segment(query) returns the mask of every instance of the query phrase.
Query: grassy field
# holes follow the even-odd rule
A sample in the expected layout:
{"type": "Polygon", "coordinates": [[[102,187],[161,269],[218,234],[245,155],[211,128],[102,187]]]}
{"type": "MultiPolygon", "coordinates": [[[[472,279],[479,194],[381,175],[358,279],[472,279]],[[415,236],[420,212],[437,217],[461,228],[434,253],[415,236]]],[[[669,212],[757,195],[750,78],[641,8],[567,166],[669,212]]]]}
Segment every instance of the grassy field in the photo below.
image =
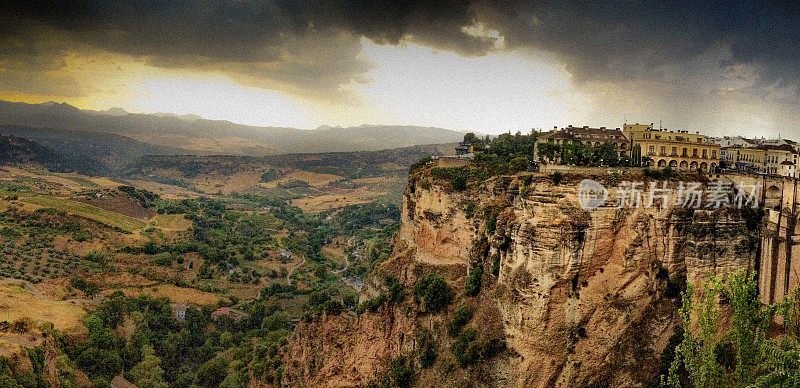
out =
{"type": "Polygon", "coordinates": [[[376,197],[385,194],[381,192],[374,192],[365,186],[352,190],[344,190],[340,193],[336,193],[296,199],[292,201],[292,204],[299,207],[304,211],[310,213],[318,213],[329,209],[342,207],[351,205],[368,203],[374,201],[376,197]]]}
{"type": "Polygon", "coordinates": [[[205,292],[191,288],[183,288],[168,284],[162,284],[154,286],[132,287],[127,287],[116,289],[109,289],[104,291],[103,294],[108,295],[118,290],[123,292],[127,297],[137,297],[142,295],[146,295],[151,297],[158,298],[164,297],[175,303],[189,303],[199,305],[213,305],[219,302],[219,296],[212,293],[205,292]]]}
{"type": "Polygon", "coordinates": [[[0,284],[0,321],[12,322],[21,318],[28,318],[35,322],[53,322],[55,329],[64,330],[78,327],[86,313],[82,307],[66,301],[55,301],[39,297],[33,294],[19,285],[13,284],[0,284]]]}
{"type": "Polygon", "coordinates": [[[178,231],[188,230],[192,225],[192,221],[188,219],[182,214],[160,214],[155,216],[151,221],[155,227],[167,230],[171,230],[178,231]]]}
{"type": "Polygon", "coordinates": [[[134,231],[147,226],[144,221],[117,213],[106,210],[90,205],[66,199],[40,195],[26,195],[19,198],[23,202],[70,213],[127,231],[134,231]]]}

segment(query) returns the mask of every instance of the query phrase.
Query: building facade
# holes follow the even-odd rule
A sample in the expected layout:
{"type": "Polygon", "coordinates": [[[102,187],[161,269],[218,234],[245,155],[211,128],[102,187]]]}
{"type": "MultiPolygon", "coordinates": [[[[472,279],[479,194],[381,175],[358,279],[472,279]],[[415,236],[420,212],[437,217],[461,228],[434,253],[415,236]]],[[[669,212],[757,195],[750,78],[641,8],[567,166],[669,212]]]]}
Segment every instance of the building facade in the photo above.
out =
{"type": "Polygon", "coordinates": [[[628,155],[628,140],[619,128],[613,129],[609,129],[605,127],[593,128],[587,126],[581,127],[574,127],[570,124],[568,127],[559,129],[555,126],[553,131],[542,135],[536,140],[539,142],[553,142],[560,145],[566,142],[579,143],[589,146],[598,147],[606,143],[612,143],[617,150],[619,157],[624,157],[628,155]]]}
{"type": "Polygon", "coordinates": [[[720,151],[720,146],[705,136],[698,133],[692,134],[687,131],[671,131],[660,129],[654,129],[652,125],[630,124],[625,124],[622,130],[630,135],[631,154],[640,154],[642,162],[650,166],[661,168],[670,168],[683,171],[696,171],[705,172],[712,171],[719,165],[720,151]]]}
{"type": "Polygon", "coordinates": [[[767,174],[794,177],[796,176],[794,166],[796,166],[798,161],[798,154],[793,145],[786,143],[779,145],[775,145],[767,144],[759,147],[765,149],[764,166],[763,170],[767,174]]]}
{"type": "Polygon", "coordinates": [[[793,145],[789,144],[761,144],[763,145],[749,147],[735,146],[724,148],[723,159],[726,167],[732,169],[743,172],[785,176],[790,177],[798,177],[796,166],[798,162],[798,153],[793,145]]]}
{"type": "Polygon", "coordinates": [[[728,168],[743,172],[760,173],[764,173],[764,162],[766,154],[765,150],[761,148],[737,146],[725,147],[725,166],[728,168]]]}

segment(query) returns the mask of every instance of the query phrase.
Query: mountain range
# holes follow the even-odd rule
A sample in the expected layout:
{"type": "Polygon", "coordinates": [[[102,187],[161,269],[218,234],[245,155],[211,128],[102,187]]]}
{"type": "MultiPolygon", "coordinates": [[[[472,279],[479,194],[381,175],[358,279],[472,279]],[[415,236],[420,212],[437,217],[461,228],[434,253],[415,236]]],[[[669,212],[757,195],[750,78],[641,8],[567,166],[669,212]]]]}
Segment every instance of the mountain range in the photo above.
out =
{"type": "Polygon", "coordinates": [[[338,127],[322,126],[314,130],[279,127],[261,127],[236,124],[228,121],[210,120],[191,115],[155,114],[143,114],[129,113],[117,107],[104,111],[83,110],[65,103],[48,102],[40,104],[0,101],[0,132],[35,140],[51,148],[62,151],[67,147],[74,152],[104,153],[108,163],[115,164],[120,160],[143,154],[175,154],[259,156],[298,153],[371,151],[429,144],[451,143],[462,139],[462,132],[432,127],[378,125],[364,125],[352,127],[338,127]]]}

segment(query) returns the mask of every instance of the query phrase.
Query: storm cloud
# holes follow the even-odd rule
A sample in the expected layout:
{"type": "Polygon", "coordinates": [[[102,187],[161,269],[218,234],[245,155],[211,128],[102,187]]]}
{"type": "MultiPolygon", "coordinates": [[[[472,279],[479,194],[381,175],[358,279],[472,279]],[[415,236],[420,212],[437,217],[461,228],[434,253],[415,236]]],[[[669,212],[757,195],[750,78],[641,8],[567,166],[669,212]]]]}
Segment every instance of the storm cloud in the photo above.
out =
{"type": "Polygon", "coordinates": [[[698,99],[711,94],[738,92],[754,98],[796,105],[800,75],[800,2],[717,1],[673,2],[654,1],[568,2],[505,1],[248,1],[244,0],[198,1],[191,0],[127,2],[121,1],[18,1],[0,10],[0,64],[5,87],[31,88],[37,73],[59,68],[69,52],[108,52],[135,57],[157,67],[222,71],[245,83],[266,87],[279,86],[301,95],[333,100],[347,98],[344,87],[370,82],[367,74],[375,65],[360,52],[362,37],[379,44],[395,45],[409,42],[466,56],[479,56],[499,51],[530,50],[545,53],[562,62],[578,85],[628,85],[632,82],[652,83],[671,89],[657,93],[691,94],[698,99]],[[472,26],[495,32],[497,36],[473,33],[472,26]]]}

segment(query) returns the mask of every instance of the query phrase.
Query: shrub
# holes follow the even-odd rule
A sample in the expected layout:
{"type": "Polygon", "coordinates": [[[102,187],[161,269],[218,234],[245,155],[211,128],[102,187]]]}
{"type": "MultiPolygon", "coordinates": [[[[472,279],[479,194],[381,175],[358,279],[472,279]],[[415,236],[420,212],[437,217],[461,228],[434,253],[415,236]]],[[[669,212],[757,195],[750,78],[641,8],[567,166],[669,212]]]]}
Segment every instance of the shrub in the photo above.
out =
{"type": "Polygon", "coordinates": [[[388,294],[387,299],[388,303],[393,304],[397,304],[403,301],[405,298],[406,293],[405,290],[399,282],[395,278],[387,277],[386,281],[388,285],[388,294]]]}
{"type": "Polygon", "coordinates": [[[359,315],[360,314],[367,310],[371,312],[377,312],[380,307],[386,302],[388,298],[387,295],[382,293],[376,297],[368,300],[359,305],[356,311],[359,315]]]}
{"type": "Polygon", "coordinates": [[[471,203],[468,203],[465,209],[465,214],[468,219],[473,217],[476,205],[474,203],[470,202],[471,203]]]}
{"type": "Polygon", "coordinates": [[[91,297],[95,295],[99,292],[99,287],[96,283],[92,282],[88,282],[84,279],[80,278],[71,278],[71,286],[74,288],[84,292],[87,297],[91,297]]]}
{"type": "Polygon", "coordinates": [[[451,351],[462,368],[470,365],[481,359],[490,359],[506,349],[506,342],[501,338],[492,338],[487,341],[477,339],[475,329],[469,328],[462,331],[456,340],[451,346],[451,351]]]}
{"type": "Polygon", "coordinates": [[[494,209],[489,215],[486,225],[487,234],[491,235],[495,233],[496,228],[497,218],[498,217],[500,212],[499,209],[494,209]]]}
{"type": "Polygon", "coordinates": [[[342,312],[343,308],[343,304],[338,300],[330,300],[326,302],[325,301],[324,308],[325,312],[329,314],[336,315],[340,314],[342,312]]]}
{"type": "Polygon", "coordinates": [[[562,182],[564,177],[563,173],[559,171],[555,171],[551,176],[551,181],[553,185],[558,185],[562,182]]]}
{"type": "Polygon", "coordinates": [[[414,379],[414,373],[409,363],[406,358],[401,356],[391,361],[389,366],[388,377],[393,387],[403,388],[411,387],[414,379]]]}
{"type": "Polygon", "coordinates": [[[448,332],[450,336],[454,337],[458,335],[463,327],[470,321],[473,315],[473,310],[467,306],[461,305],[456,310],[454,314],[452,319],[448,325],[448,332]]]}
{"type": "Polygon", "coordinates": [[[475,345],[475,343],[477,337],[474,329],[469,328],[462,331],[455,342],[451,346],[451,351],[458,362],[460,366],[464,367],[473,363],[480,357],[479,347],[475,345]]]}
{"type": "Polygon", "coordinates": [[[451,289],[445,280],[433,273],[430,273],[415,284],[414,289],[415,298],[421,298],[424,302],[425,309],[429,312],[436,313],[445,309],[453,297],[451,289]]]}
{"type": "Polygon", "coordinates": [[[467,180],[466,176],[462,175],[458,175],[454,177],[453,178],[451,182],[452,188],[452,189],[456,191],[462,191],[466,189],[467,187],[467,180]]]}
{"type": "Polygon", "coordinates": [[[222,358],[216,358],[205,363],[198,368],[196,378],[199,385],[206,386],[217,386],[224,380],[227,374],[228,365],[228,361],[222,358]]]}
{"type": "Polygon", "coordinates": [[[95,250],[90,252],[83,256],[83,259],[92,262],[101,264],[105,262],[106,258],[103,254],[95,250]]]}
{"type": "Polygon", "coordinates": [[[8,330],[15,333],[26,333],[30,331],[32,327],[32,322],[29,318],[25,317],[24,318],[20,318],[12,322],[8,330]]]}
{"type": "Polygon", "coordinates": [[[472,270],[466,279],[465,284],[465,295],[472,297],[476,296],[480,292],[481,284],[482,284],[483,266],[482,264],[478,264],[472,268],[472,270]]]}
{"type": "Polygon", "coordinates": [[[88,230],[82,229],[78,231],[77,231],[72,234],[74,240],[78,242],[82,242],[90,240],[93,238],[93,234],[88,230]]]}
{"type": "Polygon", "coordinates": [[[420,354],[420,364],[423,368],[427,369],[434,365],[438,355],[436,351],[431,332],[425,329],[420,334],[418,340],[417,350],[420,354]]]}
{"type": "Polygon", "coordinates": [[[418,170],[424,167],[430,162],[431,162],[431,158],[430,157],[427,157],[420,159],[412,164],[409,169],[410,173],[413,173],[418,170]]]}

